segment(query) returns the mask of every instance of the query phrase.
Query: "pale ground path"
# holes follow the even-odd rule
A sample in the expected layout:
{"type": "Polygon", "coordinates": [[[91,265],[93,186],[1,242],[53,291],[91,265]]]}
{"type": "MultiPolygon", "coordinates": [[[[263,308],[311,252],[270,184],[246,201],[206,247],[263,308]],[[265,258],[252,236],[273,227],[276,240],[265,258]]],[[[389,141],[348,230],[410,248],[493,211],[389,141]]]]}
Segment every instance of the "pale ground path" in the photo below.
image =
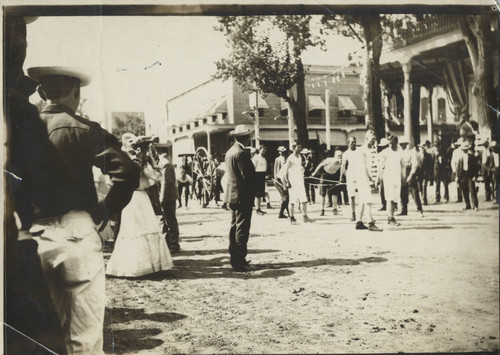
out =
{"type": "Polygon", "coordinates": [[[461,211],[463,204],[453,203],[424,206],[425,218],[420,217],[411,201],[409,207],[409,216],[400,218],[401,226],[388,229],[385,212],[374,212],[383,232],[356,231],[350,219],[350,206],[341,206],[341,213],[334,217],[329,209],[324,217],[319,217],[320,204],[309,206],[314,223],[291,226],[286,220],[277,219],[278,203],[272,190],[273,208],[264,216],[253,215],[248,258],[257,271],[244,274],[232,272],[227,251],[230,213],[215,206],[213,201],[207,209],[201,209],[194,200],[189,210],[178,210],[182,252],[174,257],[175,268],[169,272],[138,280],[107,278],[108,297],[105,330],[105,351],[120,353],[285,353],[436,352],[492,351],[499,348],[499,269],[498,210],[480,194],[480,212],[461,211]]]}

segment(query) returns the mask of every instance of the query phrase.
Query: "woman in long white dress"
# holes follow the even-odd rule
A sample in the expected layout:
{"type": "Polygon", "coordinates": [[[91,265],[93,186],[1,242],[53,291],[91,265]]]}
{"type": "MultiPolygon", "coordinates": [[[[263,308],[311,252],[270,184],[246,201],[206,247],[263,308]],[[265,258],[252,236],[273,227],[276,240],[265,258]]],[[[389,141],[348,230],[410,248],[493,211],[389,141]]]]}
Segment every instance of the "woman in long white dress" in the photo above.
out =
{"type": "Polygon", "coordinates": [[[131,146],[137,156],[133,159],[142,169],[139,187],[133,194],[130,202],[122,211],[120,228],[114,249],[106,267],[106,274],[121,277],[138,277],[157,272],[171,269],[173,265],[172,257],[160,228],[159,222],[149,197],[145,189],[161,179],[161,172],[155,170],[147,161],[149,141],[136,137],[132,139],[131,146]]]}

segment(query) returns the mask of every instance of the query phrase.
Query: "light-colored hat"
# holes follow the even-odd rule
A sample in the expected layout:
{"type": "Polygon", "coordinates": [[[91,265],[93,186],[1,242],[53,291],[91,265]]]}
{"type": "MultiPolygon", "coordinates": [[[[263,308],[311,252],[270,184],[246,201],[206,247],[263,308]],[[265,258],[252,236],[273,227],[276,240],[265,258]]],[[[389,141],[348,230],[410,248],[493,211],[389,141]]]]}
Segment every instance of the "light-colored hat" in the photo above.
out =
{"type": "Polygon", "coordinates": [[[35,80],[43,85],[43,78],[49,76],[63,76],[75,78],[80,80],[80,87],[88,86],[92,80],[89,74],[83,70],[79,68],[74,67],[52,66],[42,66],[38,67],[33,67],[28,69],[27,72],[28,76],[35,80]]]}
{"type": "Polygon", "coordinates": [[[232,136],[236,137],[241,136],[248,135],[252,133],[254,129],[249,127],[249,126],[242,124],[235,126],[234,130],[233,130],[228,133],[232,136]]]}
{"type": "Polygon", "coordinates": [[[283,146],[279,146],[277,149],[277,151],[281,152],[285,152],[287,149],[283,146]]]}
{"type": "Polygon", "coordinates": [[[399,140],[398,138],[400,144],[409,144],[409,141],[407,137],[405,136],[401,136],[400,138],[399,136],[399,140]]]}
{"type": "Polygon", "coordinates": [[[380,140],[379,147],[384,147],[389,145],[389,143],[387,139],[385,138],[383,138],[380,140]]]}
{"type": "Polygon", "coordinates": [[[312,152],[307,148],[303,148],[300,153],[303,154],[309,154],[312,152]]]}
{"type": "Polygon", "coordinates": [[[497,146],[497,142],[493,140],[492,142],[491,140],[490,147],[491,148],[495,148],[497,146]]]}

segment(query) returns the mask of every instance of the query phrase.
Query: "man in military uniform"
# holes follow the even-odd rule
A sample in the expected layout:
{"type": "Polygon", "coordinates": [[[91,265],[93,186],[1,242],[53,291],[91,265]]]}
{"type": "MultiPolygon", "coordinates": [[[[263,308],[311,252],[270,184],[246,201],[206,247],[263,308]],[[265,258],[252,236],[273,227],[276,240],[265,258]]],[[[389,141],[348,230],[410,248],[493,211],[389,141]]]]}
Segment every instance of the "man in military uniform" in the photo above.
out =
{"type": "Polygon", "coordinates": [[[39,245],[38,250],[51,295],[63,329],[67,354],[101,354],[105,302],[105,288],[104,263],[102,251],[102,241],[96,230],[96,225],[105,226],[111,214],[118,214],[128,203],[139,182],[139,169],[120,148],[118,140],[94,122],[85,119],[75,114],[80,101],[80,87],[88,84],[91,80],[86,74],[76,69],[64,67],[36,67],[28,69],[28,75],[40,83],[39,94],[47,103],[39,115],[47,128],[49,140],[66,166],[66,171],[60,173],[66,175],[69,182],[63,193],[53,197],[51,210],[41,210],[33,224],[32,230],[39,245]],[[101,169],[102,173],[109,175],[113,184],[105,199],[98,201],[92,173],[92,165],[101,169]]]}

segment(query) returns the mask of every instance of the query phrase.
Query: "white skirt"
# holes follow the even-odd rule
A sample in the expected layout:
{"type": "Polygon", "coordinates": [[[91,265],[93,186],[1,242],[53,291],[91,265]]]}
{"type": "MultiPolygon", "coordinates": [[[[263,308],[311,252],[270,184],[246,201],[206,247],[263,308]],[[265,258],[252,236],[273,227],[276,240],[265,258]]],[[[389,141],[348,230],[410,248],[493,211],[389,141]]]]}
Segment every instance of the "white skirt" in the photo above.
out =
{"type": "Polygon", "coordinates": [[[125,277],[136,277],[171,269],[173,266],[173,261],[164,237],[161,231],[158,218],[155,214],[148,195],[145,191],[138,190],[133,193],[132,199],[122,212],[120,230],[114,248],[113,252],[106,268],[106,274],[114,276],[125,277]]]}

